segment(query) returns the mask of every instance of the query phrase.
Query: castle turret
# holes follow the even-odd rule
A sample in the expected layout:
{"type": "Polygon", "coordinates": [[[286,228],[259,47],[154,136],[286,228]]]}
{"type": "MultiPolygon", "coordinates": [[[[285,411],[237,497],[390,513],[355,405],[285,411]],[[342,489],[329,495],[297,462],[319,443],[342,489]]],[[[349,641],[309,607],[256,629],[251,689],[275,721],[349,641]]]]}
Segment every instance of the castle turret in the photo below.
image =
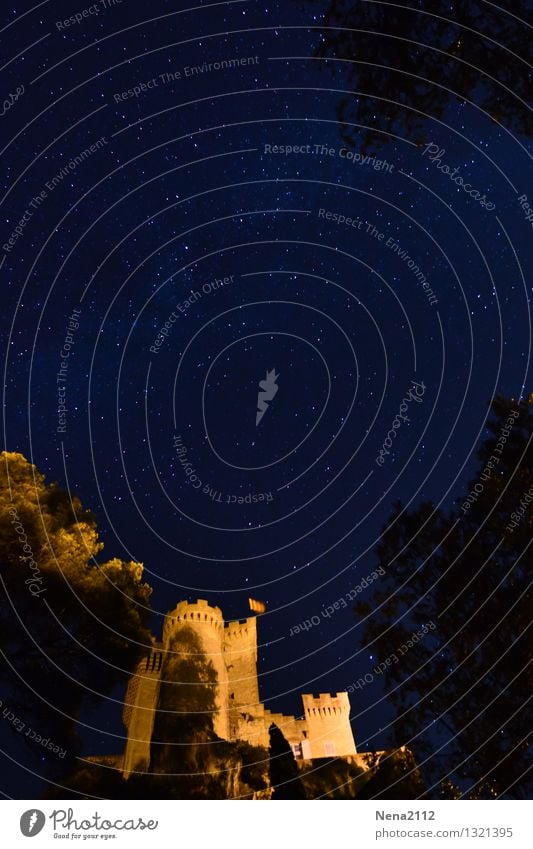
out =
{"type": "Polygon", "coordinates": [[[336,694],[320,694],[317,698],[309,694],[302,695],[304,714],[307,726],[308,753],[304,757],[317,758],[335,756],[343,757],[356,754],[356,747],[350,723],[350,704],[347,692],[340,692],[336,694]]]}
{"type": "Polygon", "coordinates": [[[194,603],[180,602],[175,609],[169,612],[165,618],[163,630],[163,646],[168,651],[174,638],[178,637],[180,633],[188,628],[192,629],[197,637],[202,648],[202,654],[207,662],[213,664],[217,677],[215,701],[216,709],[213,718],[213,725],[215,733],[223,739],[229,739],[228,702],[228,678],[224,658],[224,622],[221,610],[217,607],[211,607],[206,600],[199,599],[194,603]]]}
{"type": "Polygon", "coordinates": [[[126,693],[123,712],[123,721],[127,730],[127,742],[124,757],[123,771],[126,779],[133,772],[138,771],[142,772],[147,770],[150,762],[150,747],[159,693],[162,662],[162,648],[161,644],[156,643],[150,653],[141,660],[129,682],[126,693]]]}

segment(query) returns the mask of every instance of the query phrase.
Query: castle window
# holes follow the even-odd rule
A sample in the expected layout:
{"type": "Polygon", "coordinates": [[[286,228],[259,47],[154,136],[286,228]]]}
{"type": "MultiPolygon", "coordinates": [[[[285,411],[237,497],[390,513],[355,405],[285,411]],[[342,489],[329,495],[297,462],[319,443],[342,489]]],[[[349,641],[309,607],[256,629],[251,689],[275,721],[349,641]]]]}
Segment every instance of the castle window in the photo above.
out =
{"type": "Polygon", "coordinates": [[[324,745],[325,755],[328,756],[335,756],[336,752],[335,748],[335,744],[332,742],[325,742],[324,745]]]}

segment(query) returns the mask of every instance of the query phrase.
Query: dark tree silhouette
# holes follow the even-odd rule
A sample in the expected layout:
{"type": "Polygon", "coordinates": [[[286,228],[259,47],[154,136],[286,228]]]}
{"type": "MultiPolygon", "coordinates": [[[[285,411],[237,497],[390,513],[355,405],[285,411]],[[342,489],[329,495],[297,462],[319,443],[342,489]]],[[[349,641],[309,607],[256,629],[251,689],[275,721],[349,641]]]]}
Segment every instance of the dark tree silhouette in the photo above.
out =
{"type": "Polygon", "coordinates": [[[531,15],[526,0],[507,0],[496,5],[477,0],[436,0],[396,4],[379,0],[332,0],[325,15],[315,56],[326,59],[340,88],[345,88],[346,70],[352,94],[340,96],[337,111],[343,138],[348,146],[361,145],[364,150],[379,147],[391,133],[414,140],[421,146],[431,140],[438,127],[431,118],[445,120],[448,107],[454,103],[473,102],[488,115],[488,119],[501,124],[512,132],[531,135],[533,128],[531,110],[531,29],[531,15]],[[368,129],[357,128],[353,124],[365,125],[368,129]]]}
{"type": "Polygon", "coordinates": [[[371,597],[356,604],[358,618],[366,617],[363,640],[383,663],[390,659],[384,673],[389,699],[396,711],[392,742],[411,746],[418,764],[429,758],[424,770],[431,777],[429,794],[440,795],[439,780],[449,778],[472,798],[527,797],[532,789],[527,743],[531,713],[529,707],[532,685],[530,625],[533,617],[532,595],[529,586],[532,562],[533,481],[533,403],[496,398],[487,437],[479,451],[480,470],[469,486],[469,491],[448,514],[424,502],[416,510],[406,511],[397,504],[375,553],[386,573],[371,597]],[[432,623],[424,637],[408,644],[413,634],[432,623]]]}

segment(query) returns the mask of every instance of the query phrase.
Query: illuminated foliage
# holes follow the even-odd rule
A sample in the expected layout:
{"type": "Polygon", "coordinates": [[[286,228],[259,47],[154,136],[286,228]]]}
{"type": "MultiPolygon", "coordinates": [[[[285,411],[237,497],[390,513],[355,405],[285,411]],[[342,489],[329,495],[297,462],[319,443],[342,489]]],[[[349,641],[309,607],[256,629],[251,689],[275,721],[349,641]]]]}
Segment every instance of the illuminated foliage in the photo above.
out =
{"type": "Polygon", "coordinates": [[[2,595],[0,610],[0,647],[5,655],[1,670],[5,700],[27,723],[31,722],[41,736],[48,736],[67,749],[67,761],[80,748],[75,726],[83,703],[97,701],[128,675],[143,647],[151,643],[145,624],[149,615],[150,586],[142,581],[142,564],[113,559],[100,565],[96,559],[104,546],[99,540],[94,516],[82,506],[80,500],[61,489],[57,484],[47,484],[42,474],[20,454],[3,452],[0,459],[0,583],[2,595]]]}

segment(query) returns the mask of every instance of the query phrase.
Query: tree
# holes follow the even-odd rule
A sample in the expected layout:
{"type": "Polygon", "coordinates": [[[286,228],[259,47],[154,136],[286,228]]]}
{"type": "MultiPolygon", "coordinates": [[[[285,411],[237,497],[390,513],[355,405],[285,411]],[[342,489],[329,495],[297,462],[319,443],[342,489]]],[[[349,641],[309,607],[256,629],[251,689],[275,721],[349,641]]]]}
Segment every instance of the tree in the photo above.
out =
{"type": "Polygon", "coordinates": [[[479,450],[479,471],[469,485],[469,492],[448,512],[434,509],[431,503],[423,503],[409,512],[397,503],[375,552],[386,573],[372,597],[356,604],[356,615],[365,618],[363,641],[386,667],[384,673],[388,697],[397,712],[391,741],[409,746],[430,778],[428,794],[438,796],[441,780],[450,779],[472,798],[527,797],[532,790],[527,745],[530,713],[528,707],[532,685],[531,654],[528,633],[533,613],[528,574],[532,565],[533,490],[531,486],[533,466],[533,403],[498,397],[493,403],[487,437],[479,450]]]}
{"type": "Polygon", "coordinates": [[[520,21],[529,17],[526,0],[509,1],[509,14],[505,10],[505,3],[489,4],[476,0],[437,0],[412,7],[385,2],[354,3],[350,0],[332,0],[326,13],[316,56],[332,60],[330,67],[336,77],[347,69],[349,84],[354,90],[353,94],[340,96],[337,111],[344,141],[350,146],[360,143],[363,149],[380,147],[390,133],[413,139],[421,145],[434,123],[427,116],[443,120],[451,103],[474,102],[489,115],[489,120],[500,123],[515,133],[531,134],[533,130],[532,116],[528,106],[530,85],[530,34],[528,26],[520,21]],[[368,129],[356,128],[353,124],[367,125],[368,129]]]}
{"type": "MultiPolygon", "coordinates": [[[[55,483],[47,484],[43,476],[21,454],[2,452],[0,466],[0,623],[1,677],[5,694],[4,704],[28,726],[66,751],[65,764],[80,750],[80,740],[76,726],[82,705],[100,700],[129,674],[144,647],[151,644],[146,622],[149,615],[150,586],[142,581],[142,564],[114,558],[100,565],[95,559],[104,546],[98,539],[95,517],[80,502],[55,483]]],[[[44,753],[41,745],[22,735],[41,759],[44,753]]]]}
{"type": "Polygon", "coordinates": [[[213,725],[217,679],[216,671],[212,663],[204,658],[200,642],[193,629],[184,626],[172,641],[163,661],[160,692],[151,745],[151,771],[158,773],[178,773],[183,785],[184,798],[203,797],[211,778],[212,751],[217,739],[213,725]]]}

